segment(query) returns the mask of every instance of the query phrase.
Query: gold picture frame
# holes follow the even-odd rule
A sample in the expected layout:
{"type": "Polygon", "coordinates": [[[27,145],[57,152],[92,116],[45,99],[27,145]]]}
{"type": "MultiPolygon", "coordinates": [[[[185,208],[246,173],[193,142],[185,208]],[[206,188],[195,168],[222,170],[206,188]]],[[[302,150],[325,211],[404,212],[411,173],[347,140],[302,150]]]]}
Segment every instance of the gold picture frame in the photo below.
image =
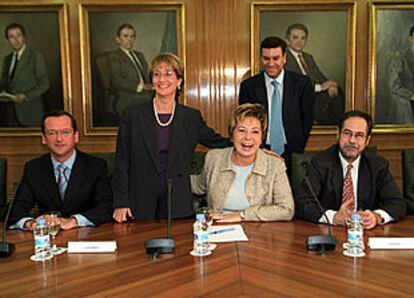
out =
{"type": "MultiPolygon", "coordinates": [[[[40,123],[44,113],[53,109],[64,109],[71,112],[72,108],[69,44],[68,23],[68,4],[60,3],[41,4],[37,1],[25,1],[24,3],[4,2],[0,3],[0,26],[3,32],[8,25],[16,23],[24,28],[25,32],[26,49],[21,56],[28,55],[24,53],[38,53],[43,61],[46,71],[44,76],[49,83],[49,87],[42,86],[42,92],[33,91],[38,85],[27,84],[23,77],[34,75],[23,71],[31,68],[25,67],[19,76],[19,68],[17,68],[15,77],[16,81],[11,88],[12,83],[7,83],[7,65],[11,65],[12,47],[6,40],[0,47],[2,75],[1,91],[13,94],[28,93],[27,98],[41,104],[37,104],[35,109],[31,106],[27,108],[6,98],[0,104],[0,136],[33,136],[40,135],[40,123]],[[14,90],[5,90],[10,88],[14,90]]],[[[20,64],[30,61],[29,57],[22,59],[20,64]]],[[[38,72],[38,64],[36,64],[36,72],[38,72]]]]}
{"type": "Polygon", "coordinates": [[[285,38],[286,29],[292,24],[304,24],[309,31],[305,48],[306,52],[310,51],[316,62],[328,78],[337,81],[342,94],[340,108],[335,119],[322,124],[315,123],[311,134],[335,134],[337,130],[337,121],[344,110],[354,109],[355,85],[355,61],[356,1],[308,1],[253,1],[251,5],[251,71],[252,75],[260,72],[260,42],[265,36],[273,35],[285,38]],[[332,42],[333,38],[337,42],[332,42]]]}
{"type": "MultiPolygon", "coordinates": [[[[167,2],[156,2],[144,1],[137,3],[108,2],[79,4],[82,90],[82,97],[85,135],[116,135],[118,122],[122,105],[121,92],[117,89],[120,84],[115,84],[114,75],[108,58],[105,66],[98,69],[97,64],[98,59],[107,53],[111,54],[119,50],[115,40],[119,26],[126,23],[131,24],[136,33],[135,47],[145,58],[148,66],[152,58],[161,52],[168,51],[176,53],[185,65],[185,7],[183,1],[167,2]],[[106,81],[97,79],[102,78],[103,73],[106,77],[106,81]],[[101,90],[108,90],[106,94],[102,95],[101,90]]],[[[146,100],[152,95],[145,93],[146,100]]],[[[183,91],[185,95],[185,85],[183,91]]],[[[185,98],[181,99],[185,102],[185,98]]]]}
{"type": "Polygon", "coordinates": [[[375,124],[374,131],[380,133],[410,133],[414,132],[414,82],[414,70],[407,67],[407,56],[408,54],[412,65],[414,61],[414,56],[412,49],[414,42],[414,34],[410,45],[410,30],[414,25],[414,3],[407,1],[403,1],[391,3],[387,2],[373,1],[369,6],[370,15],[369,62],[369,78],[368,82],[369,104],[370,111],[373,116],[375,124]]]}

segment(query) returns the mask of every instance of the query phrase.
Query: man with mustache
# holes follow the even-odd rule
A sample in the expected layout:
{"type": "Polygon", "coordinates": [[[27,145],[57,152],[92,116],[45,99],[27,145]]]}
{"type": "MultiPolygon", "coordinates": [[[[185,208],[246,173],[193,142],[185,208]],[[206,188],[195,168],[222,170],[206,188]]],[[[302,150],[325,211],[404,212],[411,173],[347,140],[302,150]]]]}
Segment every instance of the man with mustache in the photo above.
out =
{"type": "MultiPolygon", "coordinates": [[[[378,225],[398,220],[405,216],[406,210],[406,203],[389,170],[388,161],[374,153],[364,151],[370,142],[373,123],[371,117],[362,111],[349,111],[344,115],[339,124],[338,133],[338,143],[327,149],[314,155],[307,169],[307,175],[313,189],[329,220],[330,225],[345,225],[347,220],[355,212],[361,214],[364,228],[371,229],[378,225]]],[[[295,199],[296,216],[315,222],[327,223],[316,201],[312,198],[311,191],[307,185],[303,182],[301,192],[295,199]]]]}

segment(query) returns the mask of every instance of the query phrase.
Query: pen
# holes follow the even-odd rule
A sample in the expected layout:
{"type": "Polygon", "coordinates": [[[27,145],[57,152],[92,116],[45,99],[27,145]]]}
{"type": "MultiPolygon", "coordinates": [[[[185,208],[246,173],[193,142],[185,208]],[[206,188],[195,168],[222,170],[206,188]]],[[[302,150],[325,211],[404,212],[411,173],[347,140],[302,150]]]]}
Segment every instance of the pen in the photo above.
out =
{"type": "Polygon", "coordinates": [[[234,228],[226,228],[228,229],[224,229],[215,231],[209,233],[209,235],[219,234],[227,232],[233,231],[236,229],[234,228]]]}

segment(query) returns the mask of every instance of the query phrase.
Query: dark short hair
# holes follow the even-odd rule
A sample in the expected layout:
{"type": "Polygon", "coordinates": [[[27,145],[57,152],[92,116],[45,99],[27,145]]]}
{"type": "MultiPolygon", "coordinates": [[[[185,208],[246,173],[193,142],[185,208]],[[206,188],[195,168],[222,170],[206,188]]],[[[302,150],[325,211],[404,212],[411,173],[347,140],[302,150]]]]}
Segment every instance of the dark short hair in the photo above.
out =
{"type": "Polygon", "coordinates": [[[17,23],[12,23],[10,24],[6,27],[4,33],[5,33],[5,37],[8,41],[8,34],[9,30],[14,29],[20,29],[24,37],[25,35],[26,37],[26,33],[24,28],[21,24],[17,23]]]}
{"type": "Polygon", "coordinates": [[[124,23],[118,27],[117,32],[117,36],[119,37],[121,33],[122,30],[125,29],[129,29],[133,30],[136,35],[136,33],[135,29],[131,24],[127,23],[124,23]]]}
{"type": "Polygon", "coordinates": [[[285,54],[287,45],[285,41],[285,40],[282,39],[276,36],[269,36],[262,40],[261,44],[260,45],[260,50],[262,53],[262,49],[279,48],[280,46],[282,50],[282,54],[285,54]]]}
{"type": "Polygon", "coordinates": [[[414,37],[414,25],[413,25],[410,30],[410,36],[413,37],[414,37]]]}
{"type": "Polygon", "coordinates": [[[291,24],[287,29],[285,35],[286,38],[289,38],[292,30],[295,29],[297,29],[301,30],[305,32],[306,38],[308,37],[308,33],[309,33],[308,29],[304,24],[298,23],[294,23],[296,24],[291,24]]]}
{"type": "Polygon", "coordinates": [[[237,107],[229,119],[228,130],[229,136],[232,137],[236,127],[241,121],[247,117],[252,117],[259,120],[262,132],[262,141],[266,140],[268,122],[267,118],[267,114],[264,107],[259,104],[246,103],[237,107]]]}
{"type": "Polygon", "coordinates": [[[338,130],[339,128],[339,133],[342,131],[343,127],[345,121],[350,118],[355,117],[363,118],[366,121],[367,125],[367,136],[370,136],[372,132],[373,124],[373,122],[371,116],[364,112],[357,110],[352,110],[347,112],[346,112],[342,118],[340,120],[338,130]]]}
{"type": "Polygon", "coordinates": [[[42,133],[45,134],[45,122],[47,118],[51,117],[55,117],[66,116],[70,118],[72,127],[74,133],[78,131],[76,119],[73,116],[73,115],[66,111],[57,109],[56,110],[52,110],[46,113],[43,118],[42,120],[41,129],[42,133]]]}

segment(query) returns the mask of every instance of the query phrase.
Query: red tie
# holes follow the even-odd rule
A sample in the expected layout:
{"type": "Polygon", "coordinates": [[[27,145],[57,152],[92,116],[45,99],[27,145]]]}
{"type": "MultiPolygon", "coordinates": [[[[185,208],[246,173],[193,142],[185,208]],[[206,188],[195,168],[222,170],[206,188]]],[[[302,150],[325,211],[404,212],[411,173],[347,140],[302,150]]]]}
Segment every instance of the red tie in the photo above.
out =
{"type": "Polygon", "coordinates": [[[346,175],[344,180],[343,189],[342,203],[343,203],[350,201],[349,208],[353,210],[355,209],[355,199],[353,187],[352,177],[351,172],[352,174],[352,164],[348,164],[347,169],[346,175]]]}

